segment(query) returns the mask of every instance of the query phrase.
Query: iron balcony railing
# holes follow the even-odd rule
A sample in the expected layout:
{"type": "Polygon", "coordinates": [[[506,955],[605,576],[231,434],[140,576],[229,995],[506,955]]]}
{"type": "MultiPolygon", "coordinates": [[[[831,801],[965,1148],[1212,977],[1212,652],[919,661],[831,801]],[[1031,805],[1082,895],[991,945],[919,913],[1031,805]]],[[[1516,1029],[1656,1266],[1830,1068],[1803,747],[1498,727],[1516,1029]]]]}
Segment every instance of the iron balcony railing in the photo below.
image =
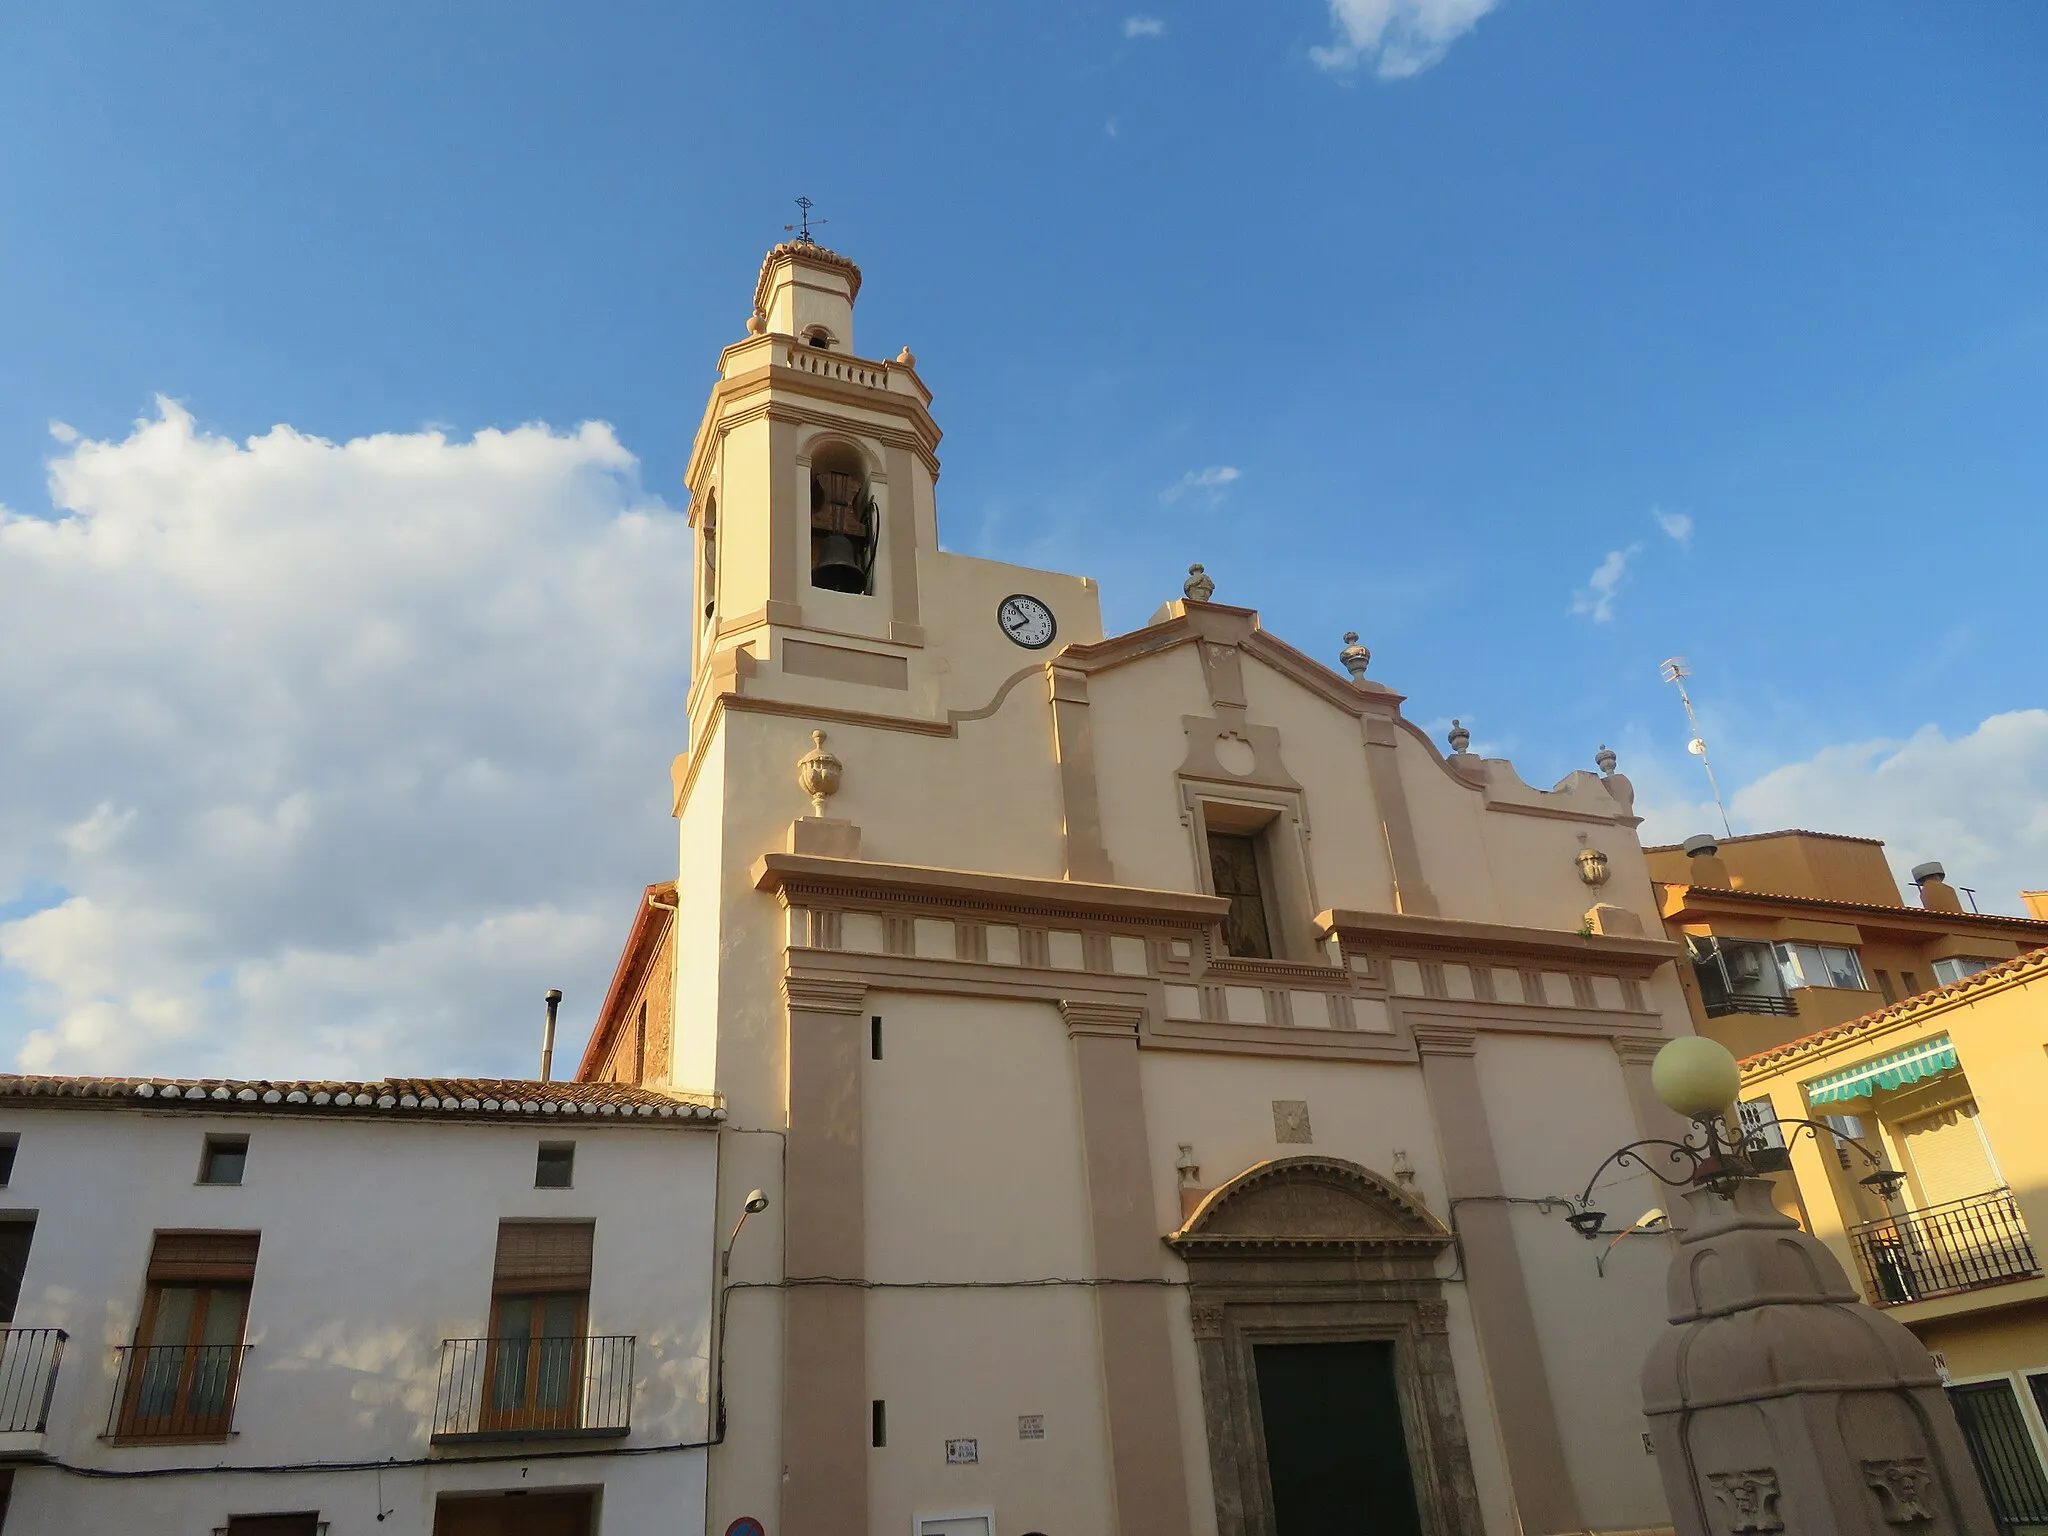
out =
{"type": "Polygon", "coordinates": [[[106,1434],[110,1439],[160,1441],[225,1439],[231,1433],[236,1394],[248,1345],[173,1344],[118,1347],[116,1383],[106,1434]]]}
{"type": "Polygon", "coordinates": [[[2041,1270],[2010,1189],[2002,1189],[1857,1225],[1848,1232],[1875,1304],[1894,1305],[2039,1275],[2041,1270]]]}
{"type": "Polygon", "coordinates": [[[480,1440],[617,1437],[629,1433],[635,1336],[575,1336],[445,1339],[431,1440],[437,1444],[480,1440]]]}
{"type": "Polygon", "coordinates": [[[1705,999],[1704,1012],[1711,1018],[1735,1014],[1767,1015],[1788,1017],[1797,1016],[1797,1004],[1791,997],[1760,994],[1726,994],[1721,996],[1705,999]]]}
{"type": "Polygon", "coordinates": [[[12,1329],[0,1329],[0,1434],[40,1434],[46,1429],[48,1413],[67,1336],[65,1330],[52,1328],[12,1329]]]}

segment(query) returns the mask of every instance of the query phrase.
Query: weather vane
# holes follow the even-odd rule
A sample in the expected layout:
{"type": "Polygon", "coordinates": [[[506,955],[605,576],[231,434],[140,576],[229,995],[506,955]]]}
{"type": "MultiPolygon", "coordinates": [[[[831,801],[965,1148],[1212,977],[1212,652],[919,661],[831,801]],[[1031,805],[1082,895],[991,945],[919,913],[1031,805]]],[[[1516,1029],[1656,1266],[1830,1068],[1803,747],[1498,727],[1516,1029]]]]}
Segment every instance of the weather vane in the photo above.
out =
{"type": "MultiPolygon", "coordinates": [[[[810,210],[814,206],[813,201],[806,196],[799,196],[795,202],[800,211],[800,220],[798,224],[786,224],[784,228],[785,232],[794,232],[799,243],[816,244],[811,232],[810,210]]],[[[830,221],[819,219],[817,223],[821,226],[830,221]]]]}

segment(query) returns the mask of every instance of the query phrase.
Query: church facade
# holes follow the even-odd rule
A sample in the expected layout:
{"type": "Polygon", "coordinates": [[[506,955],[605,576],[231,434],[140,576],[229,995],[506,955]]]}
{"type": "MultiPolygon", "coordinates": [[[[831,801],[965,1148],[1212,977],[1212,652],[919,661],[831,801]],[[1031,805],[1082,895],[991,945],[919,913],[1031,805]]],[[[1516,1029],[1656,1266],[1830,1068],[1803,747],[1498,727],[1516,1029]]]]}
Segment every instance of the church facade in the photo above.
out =
{"type": "MultiPolygon", "coordinates": [[[[938,427],[909,349],[884,362],[854,347],[855,264],[801,239],[768,254],[746,337],[725,350],[687,471],[697,552],[687,744],[673,768],[680,855],[674,885],[651,886],[581,1072],[587,1077],[684,1084],[719,1094],[720,1361],[706,1528],[796,1536],[836,1533],[1275,1536],[1357,1525],[1442,1536],[1642,1530],[1667,1524],[1638,1398],[1638,1365],[1661,1324],[1665,1240],[1630,1240],[1597,1265],[1561,1205],[1617,1145],[1672,1129],[1648,1085],[1651,1055],[1690,1026],[1614,758],[1542,791],[1504,761],[1437,750],[1350,635],[1326,666],[1223,601],[1200,569],[1144,629],[1105,636],[1093,581],[945,552],[938,541],[938,427]]],[[[1618,1226],[1661,1198],[1640,1176],[1601,1193],[1618,1226]]]]}

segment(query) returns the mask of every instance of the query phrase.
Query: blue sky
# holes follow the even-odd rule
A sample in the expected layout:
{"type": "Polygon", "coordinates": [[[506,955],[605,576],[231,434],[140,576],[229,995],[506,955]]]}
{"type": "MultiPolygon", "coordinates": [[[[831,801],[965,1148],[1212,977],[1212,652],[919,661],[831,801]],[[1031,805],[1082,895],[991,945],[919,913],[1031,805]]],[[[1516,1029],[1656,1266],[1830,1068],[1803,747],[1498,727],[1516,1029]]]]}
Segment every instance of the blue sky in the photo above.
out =
{"type": "MultiPolygon", "coordinates": [[[[2011,0],[1856,7],[1506,0],[1351,0],[1193,6],[724,5],[124,6],[0,7],[0,499],[18,525],[85,516],[50,480],[92,445],[130,497],[280,424],[319,441],[609,422],[617,444],[544,470],[582,512],[503,559],[505,591],[543,590],[604,534],[580,497],[601,480],[614,516],[667,518],[719,346],[739,335],[760,254],[808,193],[830,244],[862,263],[861,350],[915,349],[944,430],[941,530],[951,548],[1098,574],[1112,626],[1138,624],[1200,558],[1230,600],[1319,657],[1356,627],[1417,720],[1455,716],[1544,784],[1614,743],[1670,836],[1706,822],[1682,717],[1656,663],[1686,653],[1740,830],[1818,817],[1947,863],[1991,905],[2048,882],[2048,749],[2037,598],[2048,538],[2048,9],[2011,0]]],[[[101,882],[109,911],[153,888],[135,866],[80,865],[187,806],[143,804],[149,732],[121,715],[122,750],[96,754],[85,724],[30,765],[60,786],[0,827],[0,919],[101,882]]],[[[366,885],[347,941],[311,930],[244,943],[225,908],[195,911],[179,964],[214,981],[257,956],[379,952],[488,915],[461,902],[392,919],[366,885]]],[[[645,798],[601,811],[611,863],[576,869],[595,914],[577,977],[600,986],[637,878],[658,879],[669,856],[658,760],[645,798]]],[[[0,1048],[82,1005],[56,962],[0,927],[0,1048]]],[[[283,661],[222,684],[226,722],[313,687],[283,661]]],[[[661,646],[639,693],[619,695],[651,746],[681,735],[661,646]]],[[[206,603],[148,588],[153,655],[208,627],[206,603]]],[[[184,1050],[208,1003],[159,976],[177,1023],[101,1051],[184,1050]]],[[[290,830],[295,749],[279,748],[256,821],[290,830]]],[[[130,704],[152,689],[142,660],[99,662],[130,704]]],[[[16,631],[49,674],[67,668],[66,640],[16,631]]],[[[101,1000],[132,1023],[150,975],[101,1000]]],[[[18,682],[16,718],[60,706],[18,682]]],[[[84,581],[73,606],[116,601],[84,581]]]]}

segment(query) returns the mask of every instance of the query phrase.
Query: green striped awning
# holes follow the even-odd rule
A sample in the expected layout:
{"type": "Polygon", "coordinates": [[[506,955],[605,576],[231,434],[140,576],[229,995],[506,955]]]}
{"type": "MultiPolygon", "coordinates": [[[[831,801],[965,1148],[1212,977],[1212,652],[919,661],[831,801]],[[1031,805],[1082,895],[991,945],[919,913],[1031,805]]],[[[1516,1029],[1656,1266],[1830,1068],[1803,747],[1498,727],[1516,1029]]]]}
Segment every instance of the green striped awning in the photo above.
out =
{"type": "Polygon", "coordinates": [[[1878,1090],[1897,1088],[1959,1067],[1957,1052],[1945,1034],[1900,1051],[1893,1052],[1804,1084],[1810,1106],[1819,1106],[1871,1095],[1878,1090]]]}

